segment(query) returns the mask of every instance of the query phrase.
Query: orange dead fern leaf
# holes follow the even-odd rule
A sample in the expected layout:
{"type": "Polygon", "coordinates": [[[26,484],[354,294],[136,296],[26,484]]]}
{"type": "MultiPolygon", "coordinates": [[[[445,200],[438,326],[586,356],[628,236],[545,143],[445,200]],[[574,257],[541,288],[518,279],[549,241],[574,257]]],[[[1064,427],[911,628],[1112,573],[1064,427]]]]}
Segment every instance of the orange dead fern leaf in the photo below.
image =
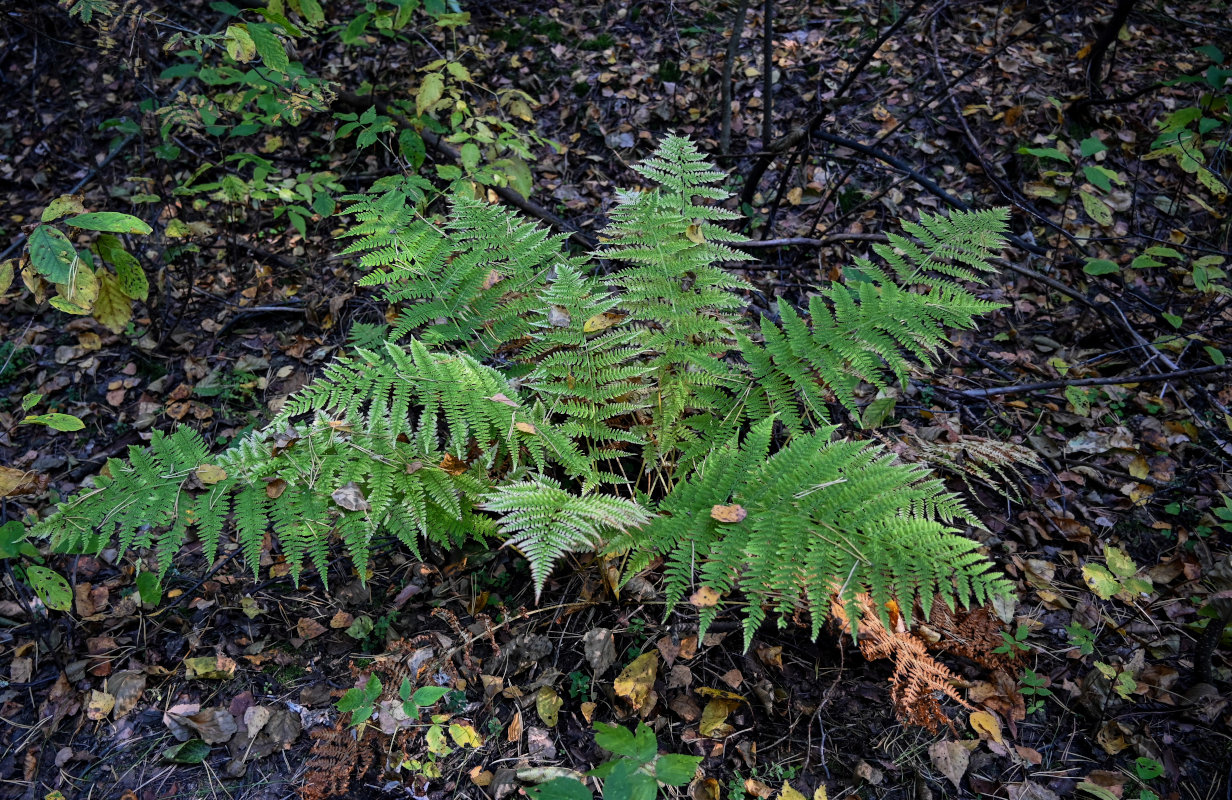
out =
{"type": "Polygon", "coordinates": [[[968,610],[952,611],[938,599],[933,604],[928,624],[920,626],[921,632],[925,633],[929,649],[944,652],[950,652],[969,659],[992,671],[1009,669],[1016,660],[1016,653],[993,652],[1005,642],[1001,635],[1004,627],[992,612],[983,606],[968,610]]]}
{"type": "Polygon", "coordinates": [[[357,766],[359,746],[354,732],[340,721],[331,728],[317,728],[308,733],[314,740],[303,784],[299,788],[300,797],[304,800],[324,800],[346,794],[357,766]]]}
{"type": "MultiPolygon", "coordinates": [[[[866,593],[856,596],[856,605],[859,611],[856,633],[858,645],[863,656],[870,660],[888,658],[895,662],[895,670],[890,680],[892,701],[897,715],[903,723],[924,727],[934,734],[943,724],[953,728],[953,724],[942,708],[938,696],[948,697],[965,708],[973,708],[960,695],[954,686],[957,676],[928,653],[925,643],[904,628],[897,608],[891,608],[891,630],[883,623],[870,597],[866,593]]],[[[844,630],[851,631],[851,623],[842,604],[836,600],[831,605],[831,614],[844,630]]]]}

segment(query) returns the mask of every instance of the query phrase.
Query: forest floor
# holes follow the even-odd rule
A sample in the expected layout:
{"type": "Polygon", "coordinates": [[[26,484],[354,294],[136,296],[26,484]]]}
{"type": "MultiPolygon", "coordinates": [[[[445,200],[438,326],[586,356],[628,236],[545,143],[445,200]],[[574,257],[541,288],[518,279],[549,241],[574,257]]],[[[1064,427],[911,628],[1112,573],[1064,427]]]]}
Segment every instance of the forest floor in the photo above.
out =
{"type": "MultiPolygon", "coordinates": [[[[212,566],[192,547],[170,569],[159,604],[142,603],[132,553],[50,557],[74,587],[71,613],[48,612],[19,584],[7,559],[0,618],[0,797],[290,798],[306,781],[315,795],[506,798],[521,790],[517,770],[552,765],[585,771],[601,761],[591,722],[650,723],[663,751],[703,756],[699,777],[684,791],[696,800],[781,796],[892,798],[1232,798],[1232,665],[1223,624],[1232,613],[1231,517],[1217,515],[1229,493],[1232,387],[1211,349],[1232,354],[1228,296],[1197,290],[1186,266],[1091,273],[1091,261],[1121,264],[1151,244],[1228,258],[1229,205],[1165,159],[1143,159],[1161,116],[1193,102],[1190,85],[1156,85],[1203,67],[1202,44],[1232,41],[1225,4],[1141,2],[1116,40],[1102,87],[1112,102],[1075,121],[1072,103],[1086,94],[1086,58],[1111,4],[1047,0],[1027,3],[917,3],[867,61],[860,57],[894,21],[877,2],[777,4],[772,36],[772,137],[783,137],[825,109],[806,147],[786,149],[744,198],[755,263],[747,267],[753,308],[804,298],[906,217],[952,207],[1013,205],[1016,242],[988,295],[1008,305],[973,331],[960,331],[938,369],[905,388],[880,438],[907,460],[949,453],[948,479],[986,525],[970,532],[1019,588],[1017,606],[914,630],[961,679],[970,708],[946,705],[953,724],[930,729],[901,722],[890,696],[893,663],[866,660],[848,635],[828,628],[815,643],[797,620],[763,627],[745,653],[735,617],[722,617],[700,641],[688,608],[665,619],[653,569],[614,597],[600,562],[581,558],[559,568],[536,604],[525,562],[511,550],[431,553],[424,564],[397,548],[376,551],[366,582],[339,558],[326,592],[318,579],[295,585],[272,553],[256,578],[231,554],[212,566]],[[447,684],[452,742],[408,738],[395,759],[389,740],[336,727],[340,694],[388,665],[388,652],[433,664],[447,684]],[[1102,225],[1066,172],[1091,137],[1106,146],[1091,162],[1117,175],[1102,225]],[[970,456],[980,446],[1025,448],[1019,468],[980,473],[970,456]],[[201,754],[175,750],[191,729],[214,745],[201,754]],[[619,682],[641,682],[651,693],[631,705],[619,682]],[[1020,151],[1064,145],[1069,162],[1020,151]]],[[[87,208],[126,210],[154,224],[140,251],[152,293],[122,333],[35,304],[19,280],[0,300],[0,464],[38,476],[32,491],[3,498],[3,521],[42,514],[152,431],[189,423],[220,445],[258,425],[337,354],[353,322],[384,322],[384,310],[335,240],[338,220],[314,214],[303,234],[264,205],[181,191],[234,145],[190,130],[165,143],[142,100],[172,97],[180,79],[161,77],[167,28],[143,19],[113,33],[119,44],[104,53],[94,32],[49,3],[0,16],[0,189],[5,197],[0,246],[12,247],[53,199],[79,190],[87,208]],[[19,423],[26,394],[87,424],[72,434],[19,423]],[[194,226],[186,239],[162,234],[172,216],[194,226]]],[[[467,27],[352,48],[324,35],[296,55],[356,89],[410,85],[429,48],[454,48],[480,86],[519,89],[534,99],[534,129],[560,146],[536,148],[533,199],[591,238],[602,228],[618,188],[638,185],[630,168],[671,131],[718,152],[720,79],[735,3],[697,2],[471,4],[467,27]]],[[[325,112],[248,144],[285,176],[328,173],[337,193],[357,191],[400,169],[392,153],[331,145],[338,122],[325,112]]],[[[744,26],[734,80],[731,154],[716,158],[739,194],[763,151],[762,8],[755,3],[744,26]]],[[[190,0],[165,17],[188,28],[212,24],[219,12],[190,0]]]]}

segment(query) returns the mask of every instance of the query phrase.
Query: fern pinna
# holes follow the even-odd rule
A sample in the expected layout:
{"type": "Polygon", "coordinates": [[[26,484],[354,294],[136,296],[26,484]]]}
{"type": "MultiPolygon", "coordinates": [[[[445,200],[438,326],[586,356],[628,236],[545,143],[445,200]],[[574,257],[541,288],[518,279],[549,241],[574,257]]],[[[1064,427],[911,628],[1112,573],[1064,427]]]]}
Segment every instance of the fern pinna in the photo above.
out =
{"type": "Polygon", "coordinates": [[[713,622],[729,592],[747,598],[746,640],[769,614],[809,614],[815,636],[834,602],[854,613],[865,595],[880,609],[893,599],[904,610],[982,601],[1009,588],[955,524],[975,521],[923,464],[903,464],[880,446],[837,438],[836,414],[860,411],[860,398],[907,380],[916,365],[931,368],[950,328],[967,327],[997,306],[971,291],[987,276],[1006,221],[1002,211],[923,217],[847,270],[841,280],[818,288],[805,313],[780,300],[777,320],[749,321],[744,302],[745,282],[721,266],[749,258],[733,246],[742,238],[721,226],[735,215],[713,204],[726,198],[718,174],[689,140],[670,136],[638,172],[658,186],[620,195],[598,257],[611,265],[600,274],[566,251],[564,239],[497,206],[458,196],[444,219],[432,217],[422,181],[385,181],[346,206],[355,221],[347,236],[366,285],[381,285],[397,320],[384,341],[365,329],[366,346],[353,348],[286,404],[272,424],[214,456],[190,430],[155,435],[147,452],[137,449],[38,526],[63,546],[98,549],[116,538],[121,548],[155,548],[160,571],[194,532],[211,560],[231,529],[254,570],[271,531],[295,578],[310,563],[323,578],[332,542],[341,541],[363,578],[370,554],[383,535],[399,539],[417,554],[424,540],[452,548],[503,539],[529,559],[537,597],[562,554],[583,549],[628,555],[629,575],[661,559],[669,611],[700,587],[716,602],[700,604],[703,628],[713,622]]]}

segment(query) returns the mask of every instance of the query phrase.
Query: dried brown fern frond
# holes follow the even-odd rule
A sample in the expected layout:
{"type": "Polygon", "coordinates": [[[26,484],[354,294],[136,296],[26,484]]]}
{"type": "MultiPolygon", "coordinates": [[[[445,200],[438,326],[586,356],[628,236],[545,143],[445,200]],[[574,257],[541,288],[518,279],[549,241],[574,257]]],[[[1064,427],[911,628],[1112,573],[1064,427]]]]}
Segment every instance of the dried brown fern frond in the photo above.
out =
{"type": "Polygon", "coordinates": [[[1026,481],[1022,471],[1043,469],[1038,454],[1024,446],[968,434],[959,434],[954,441],[931,441],[918,435],[908,426],[904,426],[907,435],[895,440],[886,440],[893,450],[906,461],[924,463],[931,467],[956,474],[974,495],[971,480],[977,480],[1013,500],[1021,502],[1022,497],[1016,485],[1026,481]]]}
{"type": "Polygon", "coordinates": [[[301,800],[325,800],[346,794],[356,773],[359,745],[354,731],[340,721],[331,728],[320,727],[309,732],[309,736],[314,739],[304,781],[299,788],[301,800]]]}
{"type": "Polygon", "coordinates": [[[1008,669],[1016,659],[1013,653],[993,652],[1004,644],[1002,633],[1006,628],[991,610],[985,607],[978,607],[967,610],[952,611],[942,602],[938,601],[933,603],[931,615],[926,625],[919,626],[931,650],[954,653],[969,659],[990,670],[1008,669]]]}
{"type": "MultiPolygon", "coordinates": [[[[958,677],[930,655],[924,642],[905,629],[897,608],[889,608],[892,628],[886,628],[870,596],[862,594],[855,599],[859,614],[856,632],[858,645],[863,656],[870,660],[888,658],[895,662],[895,670],[890,680],[892,701],[898,718],[904,723],[923,727],[934,733],[943,725],[953,728],[953,723],[941,707],[940,697],[947,697],[967,709],[973,708],[961,696],[955,687],[958,677]]],[[[834,601],[831,607],[832,616],[844,630],[851,632],[851,623],[841,603],[834,601]]]]}

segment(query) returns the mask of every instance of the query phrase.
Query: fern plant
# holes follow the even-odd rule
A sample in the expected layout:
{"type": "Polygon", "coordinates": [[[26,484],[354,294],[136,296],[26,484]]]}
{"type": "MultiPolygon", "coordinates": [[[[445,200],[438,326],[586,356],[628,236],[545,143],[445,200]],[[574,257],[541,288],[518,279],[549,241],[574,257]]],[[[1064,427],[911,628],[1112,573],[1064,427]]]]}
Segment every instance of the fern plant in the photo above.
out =
{"type": "Polygon", "coordinates": [[[564,250],[564,240],[498,206],[455,197],[444,220],[433,216],[422,181],[388,180],[347,201],[349,253],[397,311],[396,322],[383,341],[375,327],[362,331],[357,345],[287,403],[269,426],[214,456],[189,429],[154,436],[149,451],[135,449],[38,527],[64,547],[97,549],[116,539],[121,549],[153,548],[162,572],[192,533],[212,561],[231,529],[254,571],[271,532],[296,580],[310,563],[325,581],[329,550],[338,539],[363,577],[380,536],[396,537],[418,555],[423,541],[446,547],[481,546],[500,538],[529,558],[537,598],[561,555],[583,549],[626,555],[630,575],[661,559],[668,611],[694,597],[705,629],[734,591],[744,593],[746,641],[769,614],[809,616],[815,637],[834,602],[853,620],[863,596],[881,610],[893,599],[904,611],[983,601],[1010,588],[954,525],[978,522],[923,464],[903,464],[882,447],[837,437],[838,414],[858,411],[861,382],[883,389],[934,363],[951,327],[968,327],[997,306],[970,291],[986,277],[1006,219],[1003,211],[923,217],[875,251],[882,262],[859,258],[842,280],[819,288],[805,315],[780,300],[777,320],[749,321],[741,297],[747,285],[721,265],[749,258],[732,246],[741,238],[720,225],[735,215],[713,204],[725,198],[718,174],[687,139],[670,136],[638,172],[658,186],[621,195],[598,257],[611,264],[600,273],[564,250]]]}

